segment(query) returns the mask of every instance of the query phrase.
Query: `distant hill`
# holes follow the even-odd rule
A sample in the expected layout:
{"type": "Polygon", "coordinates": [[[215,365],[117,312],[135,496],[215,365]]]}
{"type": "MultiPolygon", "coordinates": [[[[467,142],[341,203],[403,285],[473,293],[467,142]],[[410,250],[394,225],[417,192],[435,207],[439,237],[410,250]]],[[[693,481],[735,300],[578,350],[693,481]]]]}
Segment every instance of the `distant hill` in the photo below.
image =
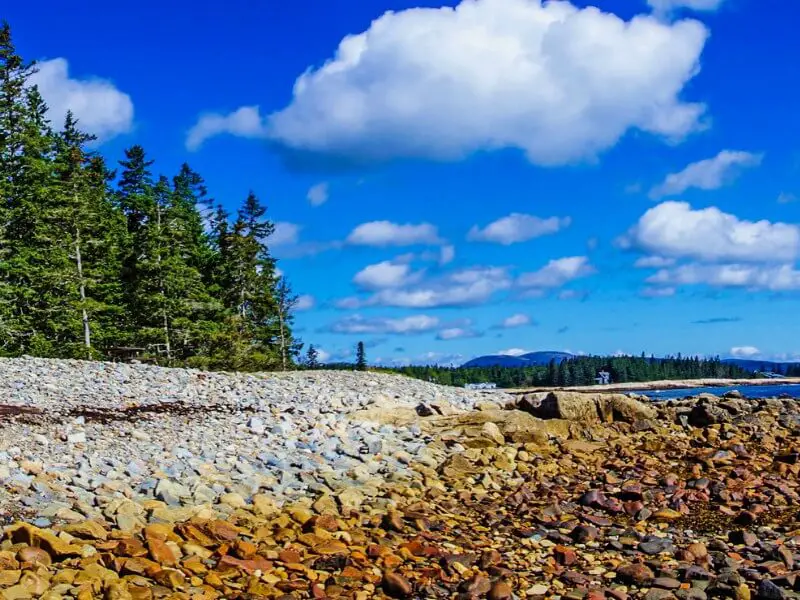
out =
{"type": "Polygon", "coordinates": [[[463,364],[462,367],[468,368],[473,367],[490,367],[494,366],[507,367],[547,366],[554,359],[557,363],[575,357],[571,353],[552,351],[539,351],[516,356],[504,355],[488,355],[475,358],[463,364]]]}
{"type": "Polygon", "coordinates": [[[785,375],[789,369],[800,367],[800,363],[777,362],[743,359],[730,358],[721,360],[724,363],[733,364],[743,369],[754,372],[771,372],[785,375]]]}
{"type": "MultiPolygon", "coordinates": [[[[575,357],[569,353],[553,351],[539,351],[516,356],[506,355],[489,355],[477,357],[463,364],[462,367],[511,367],[546,366],[554,359],[557,363],[575,357]]],[[[793,363],[729,358],[721,360],[723,363],[732,364],[751,372],[773,372],[779,374],[786,374],[789,369],[800,367],[800,363],[793,363]]],[[[666,359],[659,358],[649,359],[658,362],[666,359]]]]}

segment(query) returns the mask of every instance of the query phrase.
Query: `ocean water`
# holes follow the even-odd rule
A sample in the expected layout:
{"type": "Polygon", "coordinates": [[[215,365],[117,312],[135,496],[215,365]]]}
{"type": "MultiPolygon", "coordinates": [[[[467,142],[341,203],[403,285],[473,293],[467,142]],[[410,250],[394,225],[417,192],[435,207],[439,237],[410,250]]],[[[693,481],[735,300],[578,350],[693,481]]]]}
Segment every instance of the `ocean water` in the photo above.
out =
{"type": "Polygon", "coordinates": [[[800,399],[800,385],[772,384],[771,385],[751,386],[702,387],[686,389],[648,390],[641,390],[633,393],[645,395],[654,400],[661,400],[678,399],[703,393],[708,393],[720,396],[728,391],[737,390],[749,398],[770,398],[785,395],[800,399]]]}

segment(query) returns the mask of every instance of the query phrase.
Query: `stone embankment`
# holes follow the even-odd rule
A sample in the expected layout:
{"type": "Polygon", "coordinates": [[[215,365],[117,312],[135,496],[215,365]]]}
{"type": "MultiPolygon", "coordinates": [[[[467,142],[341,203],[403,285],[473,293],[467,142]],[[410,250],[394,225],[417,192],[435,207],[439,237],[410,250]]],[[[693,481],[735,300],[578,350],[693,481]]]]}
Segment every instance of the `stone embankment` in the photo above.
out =
{"type": "Polygon", "coordinates": [[[783,599],[798,596],[800,410],[793,401],[703,397],[651,405],[621,395],[560,392],[513,397],[497,392],[470,392],[387,375],[325,371],[247,376],[92,363],[23,359],[0,362],[2,507],[8,520],[0,544],[0,598],[210,599],[215,598],[403,598],[625,600],[783,599]]]}

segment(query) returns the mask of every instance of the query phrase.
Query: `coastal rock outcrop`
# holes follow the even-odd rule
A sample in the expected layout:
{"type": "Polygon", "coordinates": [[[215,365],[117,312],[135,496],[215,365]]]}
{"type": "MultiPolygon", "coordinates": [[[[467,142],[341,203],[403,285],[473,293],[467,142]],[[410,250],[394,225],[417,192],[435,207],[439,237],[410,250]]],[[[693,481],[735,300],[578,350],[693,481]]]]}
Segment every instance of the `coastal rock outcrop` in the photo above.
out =
{"type": "Polygon", "coordinates": [[[523,396],[518,402],[517,406],[541,419],[561,419],[589,425],[619,421],[630,423],[652,419],[656,416],[656,410],[651,406],[622,394],[601,394],[564,391],[554,391],[542,396],[523,396]]]}

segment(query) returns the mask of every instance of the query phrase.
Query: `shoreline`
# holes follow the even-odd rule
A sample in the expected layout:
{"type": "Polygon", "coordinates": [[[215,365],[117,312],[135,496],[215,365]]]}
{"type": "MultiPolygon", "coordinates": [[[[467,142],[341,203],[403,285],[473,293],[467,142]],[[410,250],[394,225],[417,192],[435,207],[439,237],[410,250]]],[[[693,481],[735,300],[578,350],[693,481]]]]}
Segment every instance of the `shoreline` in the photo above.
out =
{"type": "Polygon", "coordinates": [[[615,384],[587,386],[517,388],[501,390],[507,393],[514,394],[522,394],[551,391],[570,391],[584,393],[605,393],[641,391],[690,389],[704,387],[758,386],[779,385],[800,385],[800,378],[793,378],[771,379],[760,378],[756,379],[708,379],[686,380],[667,380],[644,382],[631,382],[615,384]]]}

